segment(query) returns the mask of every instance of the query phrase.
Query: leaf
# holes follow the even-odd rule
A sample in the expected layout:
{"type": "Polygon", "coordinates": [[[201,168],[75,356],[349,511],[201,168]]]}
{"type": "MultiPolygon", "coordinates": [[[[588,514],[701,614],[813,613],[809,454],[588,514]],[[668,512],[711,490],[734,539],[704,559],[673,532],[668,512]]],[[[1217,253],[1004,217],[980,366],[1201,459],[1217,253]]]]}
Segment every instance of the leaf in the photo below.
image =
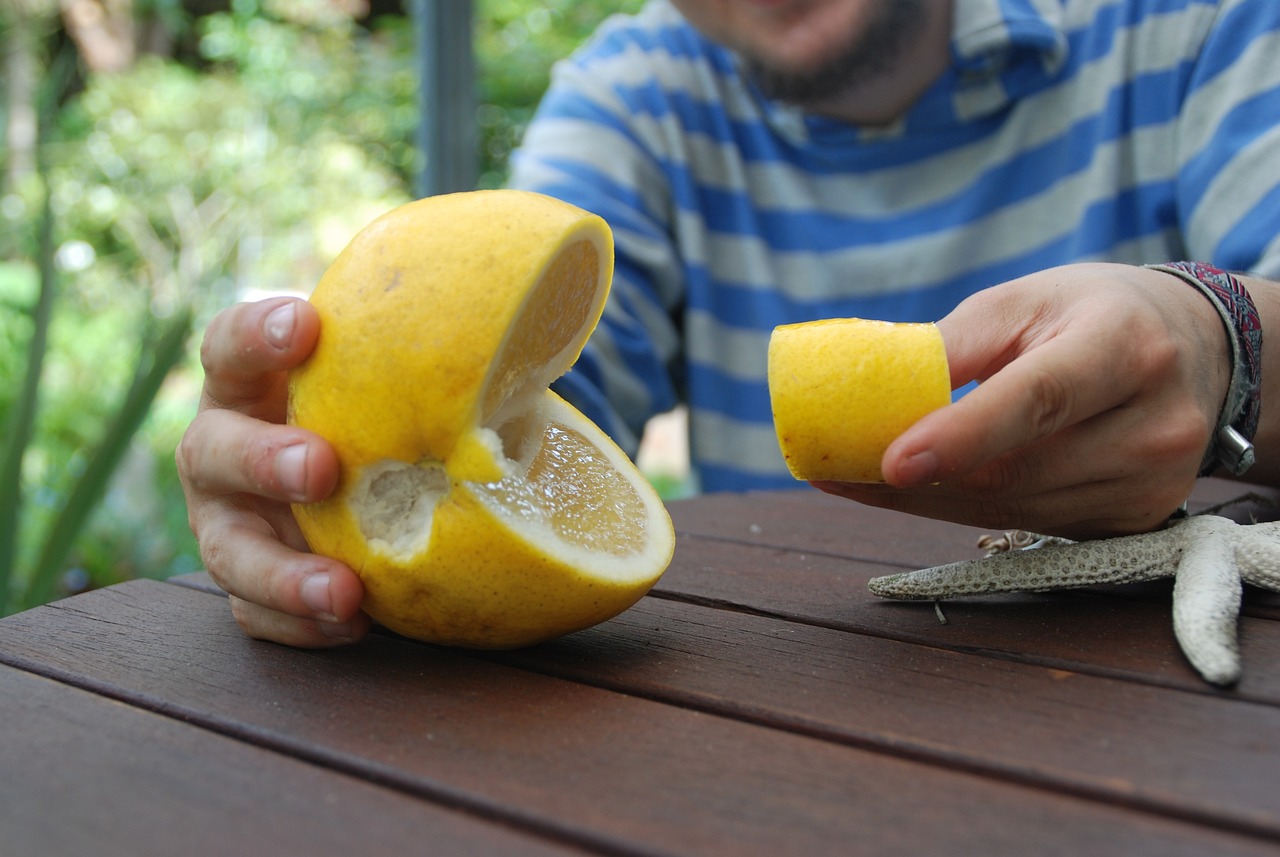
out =
{"type": "Polygon", "coordinates": [[[106,492],[112,476],[147,414],[162,384],[174,366],[184,357],[193,322],[193,312],[188,306],[169,319],[151,345],[144,347],[129,390],[120,407],[48,532],[21,601],[22,610],[54,599],[64,562],[85,524],[106,492]]]}
{"type": "MultiPolygon", "coordinates": [[[[39,386],[48,347],[48,336],[54,302],[58,287],[55,265],[53,204],[44,147],[38,146],[36,152],[37,175],[44,186],[38,228],[37,259],[39,274],[39,290],[33,310],[33,330],[28,344],[26,369],[20,392],[11,412],[3,455],[0,459],[0,615],[9,603],[17,554],[17,543],[22,510],[22,470],[24,458],[32,437],[39,404],[39,386]]],[[[41,141],[45,140],[56,117],[58,97],[64,92],[74,66],[70,53],[65,49],[57,57],[43,87],[39,101],[38,134],[41,141]]]]}
{"type": "Polygon", "coordinates": [[[26,369],[20,392],[11,411],[3,456],[0,460],[0,614],[4,613],[9,601],[17,555],[17,542],[23,501],[22,488],[22,465],[32,436],[39,403],[39,384],[48,347],[48,334],[57,286],[53,261],[51,193],[45,192],[39,228],[39,289],[36,303],[32,311],[34,326],[28,345],[26,369]]]}

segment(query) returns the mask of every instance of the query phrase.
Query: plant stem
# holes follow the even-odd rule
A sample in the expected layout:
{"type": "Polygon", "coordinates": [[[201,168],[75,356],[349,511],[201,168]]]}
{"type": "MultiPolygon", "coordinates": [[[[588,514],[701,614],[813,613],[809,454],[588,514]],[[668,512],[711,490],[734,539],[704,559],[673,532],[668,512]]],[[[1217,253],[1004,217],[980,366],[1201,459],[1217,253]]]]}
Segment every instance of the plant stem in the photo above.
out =
{"type": "Polygon", "coordinates": [[[58,580],[65,560],[84,525],[106,492],[112,476],[144,419],[169,372],[183,358],[193,322],[192,310],[185,307],[171,318],[154,341],[145,343],[128,392],[46,536],[41,551],[21,600],[22,609],[40,605],[56,597],[58,580]]]}
{"type": "Polygon", "coordinates": [[[23,503],[22,482],[22,464],[33,432],[38,406],[38,390],[48,343],[48,334],[57,287],[54,263],[52,195],[47,183],[47,172],[41,167],[38,173],[46,179],[38,237],[39,293],[32,312],[33,330],[28,344],[26,370],[21,389],[11,415],[3,457],[0,461],[0,616],[8,612],[18,553],[18,533],[23,503]]]}

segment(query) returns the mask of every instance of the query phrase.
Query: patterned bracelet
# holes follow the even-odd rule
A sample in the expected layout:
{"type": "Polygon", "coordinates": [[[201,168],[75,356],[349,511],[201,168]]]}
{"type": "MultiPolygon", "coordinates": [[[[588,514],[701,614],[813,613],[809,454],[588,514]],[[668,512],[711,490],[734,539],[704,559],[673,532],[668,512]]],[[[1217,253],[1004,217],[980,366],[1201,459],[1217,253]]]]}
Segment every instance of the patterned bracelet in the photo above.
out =
{"type": "Polygon", "coordinates": [[[1242,475],[1255,461],[1252,441],[1258,426],[1260,406],[1262,330],[1260,319],[1252,299],[1241,283],[1230,273],[1200,262],[1175,262],[1145,266],[1151,269],[1173,274],[1194,287],[1208,298],[1220,315],[1227,333],[1232,355],[1231,381],[1215,432],[1201,464],[1200,476],[1210,475],[1222,464],[1232,475],[1242,475]]]}

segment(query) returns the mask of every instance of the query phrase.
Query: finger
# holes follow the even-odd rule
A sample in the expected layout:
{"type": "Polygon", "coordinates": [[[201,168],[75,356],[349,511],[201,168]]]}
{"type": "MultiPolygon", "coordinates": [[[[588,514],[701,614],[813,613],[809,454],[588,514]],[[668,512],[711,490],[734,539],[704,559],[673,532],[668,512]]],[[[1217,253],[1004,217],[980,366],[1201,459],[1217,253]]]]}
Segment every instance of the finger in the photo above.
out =
{"type": "MultiPolygon", "coordinates": [[[[1195,462],[1181,469],[1168,467],[1175,446],[1186,447],[1185,441],[1170,433],[1151,437],[1148,442],[1117,451],[1108,439],[1115,437],[1114,431],[1087,424],[1043,442],[1022,448],[998,458],[974,472],[951,481],[905,490],[889,485],[816,483],[821,490],[873,506],[992,529],[1020,529],[1078,539],[1147,531],[1161,525],[1186,499],[1195,481],[1195,462]]],[[[1108,414],[1101,419],[1121,427],[1135,417],[1121,418],[1108,414]]]]}
{"type": "Polygon", "coordinates": [[[822,491],[871,506],[995,531],[1020,530],[1075,539],[1097,538],[1152,529],[1167,517],[1133,520],[1113,518],[1106,514],[1094,516],[1093,510],[1114,510],[1126,500],[1123,486],[1117,480],[1094,483],[1082,483],[1044,494],[1017,497],[961,496],[948,489],[937,487],[901,492],[883,486],[834,483],[814,483],[822,491]]]}
{"type": "Polygon", "coordinates": [[[283,421],[285,372],[299,365],[311,354],[319,334],[319,321],[314,309],[308,302],[295,298],[275,298],[258,302],[237,304],[220,313],[209,325],[202,344],[201,357],[205,372],[204,405],[239,409],[276,422],[283,421]]]}
{"type": "MultiPolygon", "coordinates": [[[[363,587],[356,573],[340,562],[320,555],[295,550],[282,543],[262,518],[227,504],[223,514],[206,518],[205,525],[207,537],[201,540],[202,559],[208,572],[223,590],[239,600],[260,606],[262,610],[244,612],[258,620],[270,612],[305,620],[333,625],[350,623],[357,618],[363,597],[363,587]]],[[[267,634],[269,627],[245,628],[256,636],[267,634]]]]}
{"type": "Polygon", "coordinates": [[[1063,335],[1040,344],[1008,363],[970,393],[953,404],[925,416],[888,446],[882,461],[883,474],[890,483],[904,488],[949,479],[971,471],[1004,454],[1124,403],[1138,391],[1133,379],[1147,376],[1125,362],[1124,354],[1108,354],[1084,337],[1063,335]]]}
{"type": "Polygon", "coordinates": [[[952,388],[956,389],[975,380],[985,380],[1037,342],[1046,338],[1058,308],[1052,303],[1037,303],[1028,289],[1017,287],[1016,282],[986,289],[968,297],[937,323],[945,344],[952,388]]]}
{"type": "Polygon", "coordinates": [[[346,645],[359,641],[369,632],[370,620],[361,613],[348,622],[328,622],[303,619],[276,612],[233,596],[229,599],[235,619],[246,634],[257,639],[262,639],[300,648],[324,648],[346,645]]]}
{"type": "Polygon", "coordinates": [[[265,423],[231,410],[213,409],[203,411],[192,421],[178,446],[176,456],[180,475],[190,494],[223,495],[242,492],[283,502],[315,502],[326,498],[336,487],[339,471],[338,459],[331,445],[311,432],[292,426],[265,423]]]}

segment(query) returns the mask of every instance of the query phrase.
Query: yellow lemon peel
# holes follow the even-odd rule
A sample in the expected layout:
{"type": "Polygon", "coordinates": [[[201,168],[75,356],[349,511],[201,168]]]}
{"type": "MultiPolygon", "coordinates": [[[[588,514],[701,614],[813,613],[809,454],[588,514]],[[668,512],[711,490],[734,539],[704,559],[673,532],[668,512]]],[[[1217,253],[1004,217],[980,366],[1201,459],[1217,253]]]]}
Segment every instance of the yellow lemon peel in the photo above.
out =
{"type": "Polygon", "coordinates": [[[889,444],[925,414],[950,403],[950,378],[944,343],[936,325],[849,318],[777,326],[771,335],[768,352],[768,381],[775,428],[781,450],[792,476],[807,481],[884,482],[880,463],[889,444]]]}
{"type": "Polygon", "coordinates": [[[541,194],[503,189],[430,197],[395,209],[363,229],[327,271],[311,297],[322,323],[314,355],[290,377],[289,420],[331,441],[342,469],[337,490],[324,502],[293,507],[311,549],[351,565],[365,583],[365,612],[397,633],[433,642],[480,648],[525,646],[593,625],[629,608],[653,585],[669,563],[675,543],[671,522],[659,498],[623,452],[591,421],[546,388],[574,362],[603,310],[612,271],[612,237],[603,219],[541,194]]]}

